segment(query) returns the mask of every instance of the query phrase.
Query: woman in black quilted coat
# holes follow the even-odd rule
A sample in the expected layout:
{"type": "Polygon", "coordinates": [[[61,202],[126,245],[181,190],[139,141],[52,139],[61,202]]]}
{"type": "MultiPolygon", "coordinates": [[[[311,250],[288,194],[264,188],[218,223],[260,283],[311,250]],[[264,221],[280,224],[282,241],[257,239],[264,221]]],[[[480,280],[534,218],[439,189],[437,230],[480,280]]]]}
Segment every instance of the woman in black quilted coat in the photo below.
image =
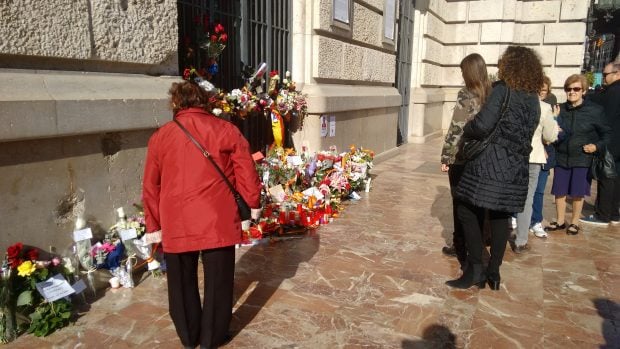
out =
{"type": "Polygon", "coordinates": [[[492,289],[498,290],[500,282],[499,268],[502,262],[509,234],[508,225],[511,213],[523,211],[527,193],[529,176],[528,165],[532,137],[540,118],[540,104],[538,98],[538,92],[543,84],[543,75],[541,63],[536,53],[532,49],[520,46],[509,46],[500,59],[498,66],[498,76],[501,81],[495,85],[490,95],[480,111],[464,128],[464,139],[485,139],[497,127],[494,139],[480,154],[466,162],[463,174],[456,190],[456,196],[462,204],[456,209],[463,226],[468,252],[467,266],[462,276],[458,279],[446,282],[449,286],[457,288],[468,288],[474,285],[483,288],[487,281],[492,289]],[[486,209],[489,213],[491,229],[491,255],[488,266],[485,271],[482,262],[482,251],[484,247],[482,239],[482,225],[486,209]],[[505,114],[501,118],[501,109],[508,92],[508,96],[505,114]]]}

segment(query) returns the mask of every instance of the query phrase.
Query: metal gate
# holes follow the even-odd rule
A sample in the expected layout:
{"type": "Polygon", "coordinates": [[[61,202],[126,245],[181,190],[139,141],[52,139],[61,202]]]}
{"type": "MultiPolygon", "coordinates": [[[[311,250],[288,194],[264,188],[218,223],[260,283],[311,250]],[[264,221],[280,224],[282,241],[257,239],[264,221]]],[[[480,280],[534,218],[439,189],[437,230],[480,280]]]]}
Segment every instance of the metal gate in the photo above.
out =
{"type": "MultiPolygon", "coordinates": [[[[182,72],[186,67],[206,68],[208,59],[198,47],[198,42],[205,33],[205,21],[212,25],[219,22],[224,26],[228,36],[227,46],[218,61],[220,71],[211,82],[227,91],[242,87],[244,82],[242,76],[246,66],[256,67],[262,62],[267,62],[269,70],[278,70],[282,78],[291,65],[291,1],[287,0],[178,0],[179,50],[179,71],[182,72]]],[[[262,115],[253,115],[247,118],[231,120],[241,131],[249,142],[253,151],[263,150],[273,141],[270,118],[262,115]]],[[[289,133],[284,145],[292,147],[292,141],[289,133]]],[[[269,74],[265,74],[265,78],[269,79],[269,74]]]]}
{"type": "Polygon", "coordinates": [[[408,142],[408,121],[411,84],[412,54],[413,30],[414,18],[414,0],[401,0],[399,3],[399,18],[398,27],[399,29],[396,68],[396,86],[402,98],[401,105],[399,110],[397,136],[397,147],[408,142]]]}

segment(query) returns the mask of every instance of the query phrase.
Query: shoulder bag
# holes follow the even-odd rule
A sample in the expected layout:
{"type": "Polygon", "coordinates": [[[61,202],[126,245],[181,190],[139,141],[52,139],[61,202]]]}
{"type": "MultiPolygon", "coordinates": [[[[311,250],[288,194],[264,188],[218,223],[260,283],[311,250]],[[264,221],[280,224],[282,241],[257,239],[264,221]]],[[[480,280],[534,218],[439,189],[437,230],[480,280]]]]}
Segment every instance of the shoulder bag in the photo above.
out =
{"type": "Polygon", "coordinates": [[[463,146],[461,151],[462,153],[461,157],[465,160],[471,160],[477,157],[489,144],[495,140],[499,124],[505,115],[510,99],[511,91],[507,86],[507,90],[500,112],[500,117],[494,127],[494,128],[486,138],[481,140],[475,139],[464,139],[463,146]]]}
{"type": "Polygon", "coordinates": [[[601,151],[594,155],[590,169],[590,173],[592,178],[596,180],[608,179],[612,179],[617,177],[614,157],[609,151],[606,147],[605,149],[601,151]]]}
{"type": "Polygon", "coordinates": [[[211,157],[209,152],[204,149],[200,144],[182,124],[175,118],[173,121],[177,124],[190,140],[201,152],[204,157],[211,162],[211,163],[224,180],[229,188],[233,195],[238,208],[238,210],[241,221],[250,220],[251,218],[251,209],[242,197],[229,181],[220,168],[211,157]]]}

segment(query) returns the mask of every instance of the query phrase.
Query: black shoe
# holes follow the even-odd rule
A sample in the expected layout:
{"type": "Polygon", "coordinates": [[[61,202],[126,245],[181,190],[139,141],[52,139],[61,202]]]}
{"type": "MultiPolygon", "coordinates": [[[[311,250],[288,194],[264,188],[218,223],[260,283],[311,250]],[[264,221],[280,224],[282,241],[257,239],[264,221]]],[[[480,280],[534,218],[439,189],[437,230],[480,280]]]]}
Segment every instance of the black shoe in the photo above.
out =
{"type": "Polygon", "coordinates": [[[525,252],[530,250],[530,247],[527,243],[523,245],[511,245],[512,251],[516,254],[521,254],[525,252]]]}
{"type": "Polygon", "coordinates": [[[500,284],[501,278],[499,274],[500,273],[488,273],[487,277],[487,281],[491,290],[495,290],[496,291],[500,289],[500,284]]]}
{"type": "Polygon", "coordinates": [[[485,287],[486,279],[482,264],[468,264],[461,277],[457,279],[453,280],[446,281],[446,285],[455,288],[463,289],[467,289],[476,284],[481,290],[485,287]]]}
{"type": "Polygon", "coordinates": [[[558,222],[551,222],[550,225],[545,227],[544,230],[547,231],[554,231],[566,229],[566,225],[565,223],[561,225],[560,226],[558,222]]]}
{"type": "Polygon", "coordinates": [[[449,246],[444,246],[442,249],[442,253],[448,256],[456,257],[457,256],[455,247],[453,245],[449,246]]]}

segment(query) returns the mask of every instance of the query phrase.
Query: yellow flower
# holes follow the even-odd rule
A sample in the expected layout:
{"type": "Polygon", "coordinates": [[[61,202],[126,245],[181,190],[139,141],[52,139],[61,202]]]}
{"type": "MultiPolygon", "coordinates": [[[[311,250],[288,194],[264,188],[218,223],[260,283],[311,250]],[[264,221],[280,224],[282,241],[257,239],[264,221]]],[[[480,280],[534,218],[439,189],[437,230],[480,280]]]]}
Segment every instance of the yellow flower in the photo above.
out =
{"type": "Polygon", "coordinates": [[[24,277],[31,275],[36,269],[36,265],[34,264],[30,261],[26,261],[22,263],[17,267],[18,271],[18,275],[24,277]]]}

